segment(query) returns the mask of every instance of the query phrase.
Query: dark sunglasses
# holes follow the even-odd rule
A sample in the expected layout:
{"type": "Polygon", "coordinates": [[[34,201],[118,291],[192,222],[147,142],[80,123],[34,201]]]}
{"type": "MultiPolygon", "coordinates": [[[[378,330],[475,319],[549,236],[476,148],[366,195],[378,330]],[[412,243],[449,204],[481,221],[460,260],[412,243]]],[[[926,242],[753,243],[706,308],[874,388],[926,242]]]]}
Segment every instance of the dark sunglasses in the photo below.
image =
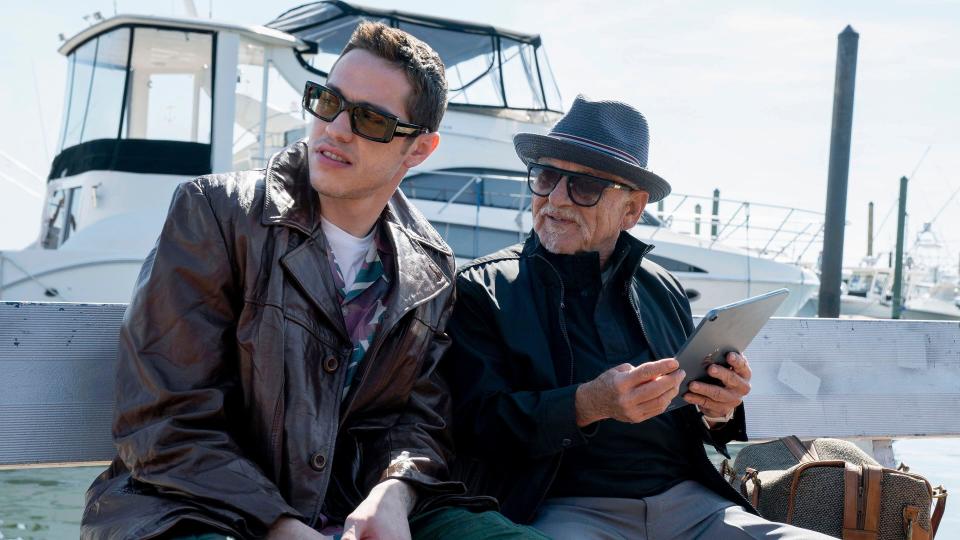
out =
{"type": "Polygon", "coordinates": [[[527,181],[530,191],[536,195],[544,197],[549,196],[563,178],[567,177],[567,194],[571,201],[579,206],[590,207],[598,203],[605,189],[609,188],[633,191],[632,187],[610,180],[582,173],[569,171],[535,163],[528,165],[528,177],[527,181]]]}
{"type": "Polygon", "coordinates": [[[348,112],[352,132],[364,138],[377,142],[388,143],[395,137],[416,136],[430,131],[428,128],[414,124],[401,122],[397,116],[375,109],[372,105],[351,103],[334,90],[309,80],[305,86],[302,105],[305,111],[318,118],[327,122],[332,122],[343,110],[348,112]]]}

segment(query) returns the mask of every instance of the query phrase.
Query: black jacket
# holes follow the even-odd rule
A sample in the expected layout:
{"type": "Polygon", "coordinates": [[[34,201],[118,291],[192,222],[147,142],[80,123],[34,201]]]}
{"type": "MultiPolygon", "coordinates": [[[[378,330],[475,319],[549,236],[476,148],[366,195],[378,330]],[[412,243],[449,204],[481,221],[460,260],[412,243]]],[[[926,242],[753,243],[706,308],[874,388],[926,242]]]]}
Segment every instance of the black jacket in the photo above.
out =
{"type": "MultiPolygon", "coordinates": [[[[559,328],[565,329],[563,310],[548,312],[546,306],[560,303],[543,301],[551,289],[543,285],[556,271],[544,255],[545,249],[534,234],[525,242],[477,260],[460,269],[456,281],[458,298],[447,330],[454,340],[439,368],[451,386],[454,403],[454,428],[457,452],[454,473],[466,482],[473,493],[498,497],[503,514],[517,522],[530,523],[548,491],[567,448],[588,442],[575,419],[575,384],[569,384],[569,358],[552,358],[550,341],[569,337],[549,335],[549,317],[559,317],[559,328]]],[[[693,329],[689,303],[679,282],[660,266],[642,257],[653,248],[622,232],[633,256],[628,259],[634,267],[620,285],[634,310],[622,316],[637,316],[655,358],[673,357],[693,329]]],[[[683,407],[683,422],[695,469],[690,476],[733,502],[752,510],[748,502],[727,484],[708,459],[702,443],[711,444],[726,456],[726,442],[746,439],[744,412],[741,404],[733,420],[719,430],[708,431],[694,407],[683,407]]]]}

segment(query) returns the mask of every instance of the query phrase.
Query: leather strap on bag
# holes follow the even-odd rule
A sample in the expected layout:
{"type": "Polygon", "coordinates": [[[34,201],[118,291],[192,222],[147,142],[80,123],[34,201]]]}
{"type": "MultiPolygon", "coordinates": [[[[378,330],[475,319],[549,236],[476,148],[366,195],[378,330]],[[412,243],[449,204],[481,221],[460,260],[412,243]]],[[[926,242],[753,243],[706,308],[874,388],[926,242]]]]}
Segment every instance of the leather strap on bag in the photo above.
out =
{"type": "Polygon", "coordinates": [[[745,473],[741,480],[740,491],[744,498],[749,498],[750,502],[754,509],[758,509],[761,490],[762,488],[761,483],[758,477],[758,470],[749,467],[745,469],[745,473]],[[748,481],[752,482],[754,487],[752,492],[748,494],[746,486],[748,481]]]}
{"type": "Polygon", "coordinates": [[[871,465],[862,467],[848,462],[845,466],[844,477],[844,499],[843,530],[842,539],[847,540],[877,540],[878,536],[877,532],[880,510],[882,467],[871,465]]]}
{"type": "Polygon", "coordinates": [[[947,495],[948,495],[947,490],[942,487],[944,486],[939,486],[934,489],[933,497],[936,502],[931,517],[931,531],[930,538],[933,539],[936,534],[945,510],[947,495]]]}
{"type": "Polygon", "coordinates": [[[874,537],[877,535],[880,516],[882,493],[882,485],[883,469],[878,465],[869,464],[862,467],[865,473],[864,480],[864,488],[863,492],[865,499],[863,503],[863,507],[865,514],[863,517],[863,530],[873,533],[874,537]]]}
{"type": "Polygon", "coordinates": [[[921,526],[919,517],[921,512],[921,508],[914,506],[905,506],[903,512],[903,517],[905,536],[905,540],[931,540],[930,533],[921,526]]]}
{"type": "Polygon", "coordinates": [[[819,458],[812,442],[809,449],[805,446],[799,438],[794,435],[786,437],[780,439],[798,462],[802,463],[819,460],[819,458]]]}

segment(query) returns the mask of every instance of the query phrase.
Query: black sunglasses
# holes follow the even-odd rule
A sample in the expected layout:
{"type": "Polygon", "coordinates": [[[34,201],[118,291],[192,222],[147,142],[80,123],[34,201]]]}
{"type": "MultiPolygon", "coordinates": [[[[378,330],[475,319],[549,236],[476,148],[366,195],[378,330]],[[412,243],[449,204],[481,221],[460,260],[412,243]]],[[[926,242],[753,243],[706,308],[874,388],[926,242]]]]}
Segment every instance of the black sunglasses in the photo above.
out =
{"type": "Polygon", "coordinates": [[[584,173],[574,172],[532,162],[528,167],[528,177],[527,181],[530,191],[536,195],[543,197],[549,196],[563,178],[567,177],[567,194],[571,201],[579,206],[588,207],[596,205],[601,198],[604,190],[608,188],[633,191],[632,187],[610,180],[589,175],[584,173]]]}
{"type": "Polygon", "coordinates": [[[364,138],[377,142],[388,143],[395,137],[417,136],[421,134],[431,132],[428,128],[414,124],[401,122],[397,116],[375,109],[372,105],[351,103],[334,90],[309,80],[305,86],[302,105],[305,111],[318,118],[331,123],[343,110],[348,112],[352,132],[364,138]]]}

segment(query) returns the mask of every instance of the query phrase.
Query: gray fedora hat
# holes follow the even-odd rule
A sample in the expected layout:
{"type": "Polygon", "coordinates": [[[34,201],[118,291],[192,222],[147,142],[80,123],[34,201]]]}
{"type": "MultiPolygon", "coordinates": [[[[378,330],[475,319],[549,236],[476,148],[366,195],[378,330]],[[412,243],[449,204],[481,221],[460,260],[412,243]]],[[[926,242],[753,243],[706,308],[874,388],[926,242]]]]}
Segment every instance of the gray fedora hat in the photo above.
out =
{"type": "Polygon", "coordinates": [[[568,112],[564,115],[548,134],[519,133],[514,136],[514,144],[517,153],[526,166],[544,157],[569,161],[622,177],[638,189],[649,192],[649,202],[655,202],[667,196],[671,190],[669,183],[647,169],[649,130],[646,120],[640,112],[628,104],[615,101],[593,101],[583,95],[579,95],[568,112]]]}

